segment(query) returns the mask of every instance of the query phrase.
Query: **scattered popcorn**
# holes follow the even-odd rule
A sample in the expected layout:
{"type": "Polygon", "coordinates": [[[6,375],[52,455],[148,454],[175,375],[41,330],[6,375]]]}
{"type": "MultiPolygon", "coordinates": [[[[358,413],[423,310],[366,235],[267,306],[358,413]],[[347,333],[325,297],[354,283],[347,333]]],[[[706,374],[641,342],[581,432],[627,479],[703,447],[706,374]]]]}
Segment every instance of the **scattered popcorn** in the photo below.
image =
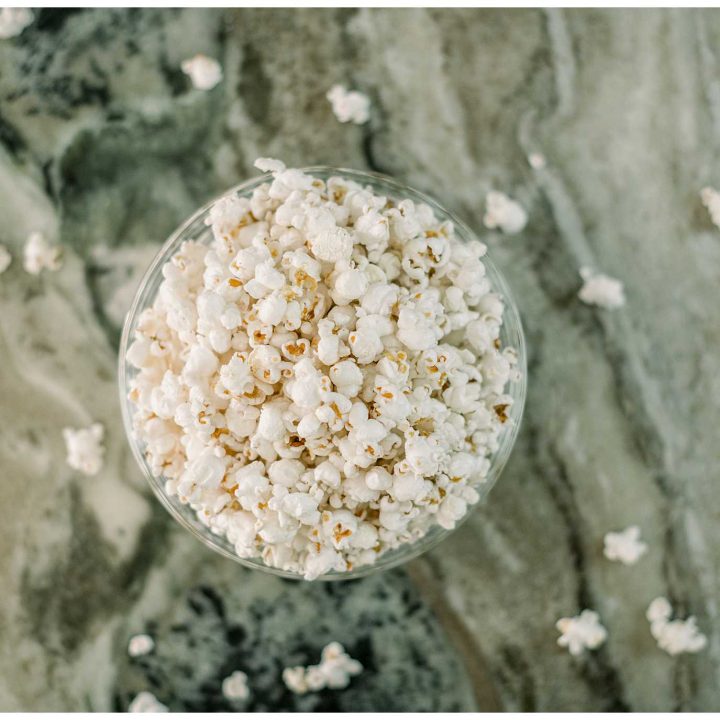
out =
{"type": "Polygon", "coordinates": [[[640,540],[640,529],[636,526],[631,526],[620,532],[610,532],[605,535],[604,540],[604,554],[606,558],[613,561],[617,560],[626,565],[633,565],[647,552],[647,544],[640,540]]]}
{"type": "Polygon", "coordinates": [[[712,221],[716,226],[720,227],[720,192],[711,187],[707,187],[702,190],[700,194],[703,205],[706,207],[710,215],[712,221]]]}
{"type": "Polygon", "coordinates": [[[0,9],[0,39],[8,39],[20,35],[26,27],[32,23],[33,19],[33,11],[27,8],[14,8],[4,7],[0,9]]]}
{"type": "Polygon", "coordinates": [[[542,153],[534,152],[528,156],[528,162],[530,166],[534,169],[542,169],[546,167],[546,158],[542,153]]]}
{"type": "Polygon", "coordinates": [[[695,653],[705,648],[707,641],[706,636],[700,632],[697,626],[695,617],[691,616],[684,620],[670,620],[673,610],[667,599],[663,597],[659,597],[652,601],[647,610],[646,616],[650,624],[651,634],[656,640],[660,649],[673,656],[682,653],[695,653]]]}
{"type": "Polygon", "coordinates": [[[128,646],[128,653],[130,657],[138,657],[146,655],[152,652],[155,646],[153,638],[146,634],[141,634],[131,637],[128,646]]]}
{"type": "Polygon", "coordinates": [[[598,613],[590,610],[583,610],[579,616],[563,618],[557,621],[556,628],[561,634],[557,641],[558,645],[562,647],[567,647],[571,655],[580,655],[584,649],[595,649],[604,643],[607,637],[607,632],[600,622],[598,613]]]}
{"type": "Polygon", "coordinates": [[[49,243],[41,233],[37,232],[33,232],[29,236],[26,242],[24,250],[24,268],[29,274],[38,275],[44,269],[52,271],[56,271],[62,266],[61,254],[61,250],[59,246],[49,243]]]}
{"type": "Polygon", "coordinates": [[[198,54],[191,58],[184,60],[181,64],[181,68],[184,73],[189,76],[192,83],[195,88],[201,90],[209,90],[213,88],[222,80],[223,76],[221,65],[214,59],[202,54],[198,54]]]}
{"type": "Polygon", "coordinates": [[[6,271],[10,265],[12,261],[12,257],[11,255],[5,246],[0,244],[0,274],[6,271]]]}
{"type": "Polygon", "coordinates": [[[503,193],[491,190],[486,197],[486,212],[483,219],[485,226],[490,229],[498,228],[506,234],[516,234],[522,231],[526,225],[528,220],[527,213],[521,205],[503,193]]]}
{"type": "Polygon", "coordinates": [[[222,681],[222,691],[223,695],[226,699],[231,701],[236,700],[244,700],[248,698],[250,694],[248,684],[248,677],[243,671],[236,671],[222,681]]]}
{"type": "Polygon", "coordinates": [[[516,350],[500,345],[504,302],[488,282],[482,258],[487,249],[481,242],[460,243],[451,223],[438,220],[429,206],[405,199],[381,197],[345,177],[331,177],[325,182],[266,157],[255,164],[273,176],[247,197],[225,196],[212,207],[207,218],[212,240],[185,242],[162,269],[163,279],[152,306],[142,311],[126,358],[138,371],[130,384],[134,431],[153,473],[164,478],[167,493],[192,508],[211,531],[227,538],[240,558],[253,558],[308,579],[373,563],[386,551],[417,541],[433,527],[452,529],[479,498],[476,488],[485,482],[513,401],[506,388],[519,378],[516,350]]]}
{"type": "Polygon", "coordinates": [[[369,118],[370,104],[369,98],[363,93],[356,91],[349,91],[342,85],[336,84],[327,92],[326,97],[331,103],[333,112],[338,120],[342,123],[352,122],[356,124],[363,124],[367,122],[369,118]]]}
{"type": "Polygon", "coordinates": [[[362,673],[363,667],[360,662],[351,658],[345,651],[342,645],[333,641],[322,650],[320,665],[304,667],[300,666],[284,669],[282,677],[287,687],[296,694],[302,694],[327,688],[334,689],[344,689],[349,685],[351,677],[362,673]]]}
{"type": "Polygon", "coordinates": [[[584,283],[578,294],[579,299],[587,304],[592,304],[609,309],[615,309],[625,305],[624,287],[621,281],[603,274],[595,274],[590,268],[584,267],[579,270],[584,283]]]}
{"type": "Polygon", "coordinates": [[[129,705],[128,712],[135,713],[148,713],[169,712],[168,707],[161,703],[151,692],[143,691],[138,694],[129,705]]]}
{"type": "Polygon", "coordinates": [[[104,435],[104,430],[102,424],[96,423],[87,428],[75,430],[67,427],[62,430],[67,450],[67,462],[69,466],[89,476],[94,476],[99,472],[103,464],[104,449],[102,442],[104,435]]]}

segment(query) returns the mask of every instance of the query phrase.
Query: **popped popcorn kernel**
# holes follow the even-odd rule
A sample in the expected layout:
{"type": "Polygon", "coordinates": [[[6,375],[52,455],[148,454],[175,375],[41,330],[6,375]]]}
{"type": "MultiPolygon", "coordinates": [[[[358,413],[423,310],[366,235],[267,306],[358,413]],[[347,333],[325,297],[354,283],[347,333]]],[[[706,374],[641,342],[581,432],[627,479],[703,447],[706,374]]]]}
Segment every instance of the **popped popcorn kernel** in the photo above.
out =
{"type": "Polygon", "coordinates": [[[0,274],[6,271],[10,265],[12,261],[12,257],[9,251],[4,245],[0,244],[0,274]]]}
{"type": "Polygon", "coordinates": [[[283,680],[288,688],[296,694],[304,694],[321,690],[326,688],[333,689],[344,689],[349,685],[351,678],[361,673],[363,669],[362,664],[348,655],[340,643],[333,642],[325,646],[322,651],[320,664],[306,667],[299,666],[284,669],[282,674],[283,680]]]}
{"type": "Polygon", "coordinates": [[[245,700],[250,697],[250,692],[248,684],[248,679],[247,674],[239,670],[232,673],[222,681],[222,693],[225,698],[230,701],[241,700],[245,700]]]}
{"type": "Polygon", "coordinates": [[[222,68],[218,61],[203,54],[197,54],[193,57],[185,60],[181,63],[181,68],[184,73],[189,76],[193,86],[197,89],[205,91],[213,88],[220,83],[223,77],[222,68]]]}
{"type": "Polygon", "coordinates": [[[163,704],[151,693],[147,691],[142,691],[133,699],[128,708],[128,712],[133,713],[150,713],[169,712],[169,708],[163,704]]]}
{"type": "Polygon", "coordinates": [[[44,268],[50,271],[58,271],[62,265],[61,250],[59,246],[49,243],[41,233],[35,231],[29,235],[24,248],[24,256],[23,265],[25,270],[29,273],[35,275],[39,275],[44,268]]]}
{"type": "Polygon", "coordinates": [[[138,657],[146,655],[152,652],[155,646],[155,643],[152,637],[146,634],[140,634],[131,637],[128,646],[128,655],[131,657],[138,657]]]}
{"type": "Polygon", "coordinates": [[[370,104],[369,98],[363,93],[356,91],[349,91],[342,85],[336,84],[327,92],[326,97],[331,103],[333,112],[338,120],[342,123],[346,123],[351,122],[357,124],[363,124],[367,122],[369,118],[370,104]]]}
{"type": "Polygon", "coordinates": [[[100,423],[95,423],[89,427],[82,429],[74,429],[67,427],[62,431],[67,451],[67,462],[70,467],[81,472],[86,475],[91,476],[97,475],[103,466],[104,450],[102,443],[104,436],[104,428],[100,423]]]}
{"type": "Polygon", "coordinates": [[[686,620],[670,619],[673,613],[672,608],[668,600],[663,597],[658,597],[650,603],[646,613],[652,635],[658,643],[658,647],[673,656],[683,653],[696,653],[704,649],[707,644],[707,637],[697,628],[697,622],[695,616],[689,616],[686,620]]]}
{"type": "Polygon", "coordinates": [[[528,220],[527,212],[519,203],[501,192],[491,191],[486,195],[486,211],[483,220],[486,227],[490,229],[499,228],[504,234],[516,234],[522,231],[526,225],[528,220]]]}
{"type": "Polygon", "coordinates": [[[559,647],[566,647],[571,654],[576,656],[581,654],[586,649],[595,649],[603,644],[607,637],[607,631],[600,622],[599,616],[596,612],[585,609],[578,616],[562,618],[556,622],[556,628],[561,634],[557,641],[559,647]]]}
{"type": "Polygon", "coordinates": [[[631,526],[620,532],[609,532],[604,537],[604,554],[607,559],[620,562],[626,565],[634,565],[646,552],[648,548],[646,543],[640,540],[640,528],[636,526],[631,526]]]}
{"type": "Polygon", "coordinates": [[[33,22],[34,16],[33,11],[27,8],[16,8],[4,7],[0,9],[0,39],[8,39],[19,35],[33,22]]]}
{"type": "MultiPolygon", "coordinates": [[[[207,241],[185,241],[162,269],[162,280],[153,304],[140,313],[126,359],[137,370],[130,382],[134,432],[154,475],[164,478],[166,493],[191,508],[210,531],[227,539],[241,558],[254,558],[309,580],[375,563],[382,554],[417,540],[434,528],[453,529],[480,497],[477,488],[486,482],[503,431],[514,422],[508,386],[519,378],[516,351],[501,344],[504,304],[486,275],[482,242],[460,243],[450,222],[438,219],[430,206],[407,199],[382,197],[346,177],[320,179],[270,158],[259,158],[255,166],[271,175],[245,198],[231,193],[215,202],[206,217],[207,241]]],[[[341,681],[290,668],[285,682],[298,688],[341,681]]]]}
{"type": "Polygon", "coordinates": [[[581,301],[587,304],[591,304],[608,309],[616,309],[625,305],[624,287],[621,281],[601,273],[596,273],[590,268],[584,267],[579,270],[584,283],[578,294],[581,301]]]}

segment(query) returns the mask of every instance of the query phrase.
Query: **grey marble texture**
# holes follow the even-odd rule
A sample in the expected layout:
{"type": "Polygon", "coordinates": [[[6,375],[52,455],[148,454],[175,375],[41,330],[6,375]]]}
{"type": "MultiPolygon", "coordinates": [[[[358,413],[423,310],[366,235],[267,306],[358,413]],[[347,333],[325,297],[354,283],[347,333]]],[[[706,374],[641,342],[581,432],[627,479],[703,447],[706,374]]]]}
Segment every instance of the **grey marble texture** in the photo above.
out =
{"type": "Polygon", "coordinates": [[[720,184],[720,13],[712,10],[44,10],[19,38],[0,41],[0,238],[15,258],[0,282],[0,710],[123,710],[134,692],[149,688],[173,709],[225,709],[218,684],[233,668],[245,669],[255,690],[244,709],[509,710],[720,710],[720,444],[717,440],[720,402],[720,235],[698,200],[701,187],[720,184]],[[255,156],[277,156],[292,164],[329,164],[380,170],[428,191],[481,231],[485,192],[494,187],[519,198],[531,216],[527,229],[513,238],[482,232],[519,300],[529,347],[529,394],[523,428],[509,465],[487,502],[452,538],[405,568],[352,583],[302,586],[252,573],[216,556],[176,526],[149,494],[123,436],[115,380],[118,333],[138,279],[164,238],[202,202],[250,174],[255,156]],[[295,699],[278,682],[282,665],[316,663],[321,645],[332,639],[345,643],[369,668],[345,691],[295,699]],[[710,643],[697,655],[672,658],[658,650],[643,616],[649,601],[666,594],[682,615],[694,613],[710,643]],[[96,420],[107,427],[107,463],[98,478],[81,477],[65,464],[61,428],[96,420]],[[610,634],[603,648],[575,659],[556,646],[555,619],[589,607],[598,611],[610,634]],[[591,265],[625,281],[628,306],[613,313],[582,305],[577,298],[580,265],[591,265]],[[337,81],[364,90],[373,101],[371,122],[361,127],[337,123],[323,95],[337,81]],[[22,243],[36,229],[66,246],[62,271],[33,278],[21,268],[22,243]],[[650,552],[632,569],[603,559],[603,534],[639,524],[650,552]],[[199,51],[219,58],[225,80],[209,93],[191,89],[179,62],[199,51]],[[155,654],[130,661],[125,650],[130,634],[150,630],[158,641],[155,654]],[[533,171],[526,159],[533,150],[546,154],[547,168],[533,171]]]}

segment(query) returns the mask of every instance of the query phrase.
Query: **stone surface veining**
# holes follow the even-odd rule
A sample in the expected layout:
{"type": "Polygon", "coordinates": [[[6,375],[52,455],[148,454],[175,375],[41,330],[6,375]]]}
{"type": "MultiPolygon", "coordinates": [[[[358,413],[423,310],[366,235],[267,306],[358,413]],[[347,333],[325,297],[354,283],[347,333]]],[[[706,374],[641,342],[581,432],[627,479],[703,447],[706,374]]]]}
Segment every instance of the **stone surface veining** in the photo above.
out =
{"type": "Polygon", "coordinates": [[[719,326],[720,236],[698,199],[701,187],[720,184],[720,13],[710,10],[43,10],[21,37],[0,42],[0,237],[15,259],[0,281],[0,587],[0,710],[123,710],[133,693],[150,688],[173,709],[580,710],[717,710],[720,706],[720,574],[719,326]],[[118,332],[140,276],[165,237],[202,202],[250,174],[256,155],[281,157],[290,164],[326,164],[380,170],[427,191],[481,231],[484,193],[497,188],[519,199],[531,215],[526,231],[510,239],[483,232],[521,307],[529,347],[530,387],[524,424],[510,463],[486,504],[449,540],[403,570],[344,584],[301,586],[252,573],[214,555],[175,526],[148,491],[123,436],[115,380],[118,332]],[[347,690],[300,698],[287,694],[278,678],[282,665],[313,663],[327,640],[339,640],[369,667],[347,690]],[[665,593],[682,614],[694,613],[709,642],[702,654],[671,658],[656,648],[643,615],[649,601],[665,593]],[[65,465],[61,428],[98,420],[107,427],[106,467],[97,478],[82,477],[65,465]],[[602,649],[574,659],[556,645],[554,621],[589,606],[598,611],[610,635],[602,649]],[[583,264],[624,280],[628,306],[611,314],[577,301],[583,264]],[[22,241],[36,229],[65,244],[65,265],[59,273],[30,277],[21,268],[22,241]],[[370,122],[362,127],[337,123],[324,94],[336,82],[363,90],[374,102],[370,122]],[[602,558],[603,534],[638,524],[650,551],[633,569],[602,558]],[[210,92],[193,91],[179,64],[199,51],[220,59],[226,79],[210,92]],[[227,708],[218,685],[234,669],[245,670],[256,688],[247,706],[227,708]],[[134,661],[125,655],[129,636],[150,629],[158,641],[156,654],[134,661]],[[545,169],[527,165],[530,151],[547,156],[545,169]]]}

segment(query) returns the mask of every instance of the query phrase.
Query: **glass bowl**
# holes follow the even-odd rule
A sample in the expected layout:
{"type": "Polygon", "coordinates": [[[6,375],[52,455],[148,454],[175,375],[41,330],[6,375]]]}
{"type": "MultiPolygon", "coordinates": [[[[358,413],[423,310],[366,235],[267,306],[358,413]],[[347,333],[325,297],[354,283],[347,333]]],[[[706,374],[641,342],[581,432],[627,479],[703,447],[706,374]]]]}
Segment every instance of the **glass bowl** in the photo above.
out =
{"type": "MultiPolygon", "coordinates": [[[[132,427],[133,404],[128,397],[129,382],[137,370],[126,361],[126,354],[142,311],[153,303],[162,279],[162,268],[184,241],[192,240],[209,244],[212,240],[212,231],[204,222],[211,208],[220,197],[233,193],[249,197],[255,188],[273,178],[267,173],[233,187],[198,210],[170,235],[144,275],[125,321],[119,349],[119,388],[124,427],[135,458],[156,496],[169,513],[184,527],[211,549],[245,566],[290,579],[302,579],[301,575],[268,566],[259,558],[239,558],[232,545],[223,537],[215,534],[198,519],[192,508],[165,492],[165,479],[153,475],[132,427]]],[[[501,474],[517,437],[525,403],[527,374],[525,342],[519,312],[504,278],[487,254],[483,260],[493,290],[502,296],[505,306],[500,338],[504,347],[511,346],[517,350],[520,379],[510,382],[506,391],[513,399],[506,423],[500,433],[498,450],[490,457],[491,465],[486,482],[476,487],[482,502],[501,474]]],[[[454,223],[456,237],[461,241],[476,240],[477,236],[468,226],[430,197],[389,177],[369,172],[315,165],[301,170],[325,180],[334,175],[340,175],[371,188],[375,193],[395,199],[406,198],[429,205],[440,220],[450,220],[454,223]]],[[[427,551],[456,530],[472,513],[477,504],[469,507],[468,511],[451,531],[435,525],[420,539],[381,554],[374,564],[358,567],[346,572],[333,571],[320,576],[319,580],[342,580],[361,577],[399,565],[427,551]]]]}

